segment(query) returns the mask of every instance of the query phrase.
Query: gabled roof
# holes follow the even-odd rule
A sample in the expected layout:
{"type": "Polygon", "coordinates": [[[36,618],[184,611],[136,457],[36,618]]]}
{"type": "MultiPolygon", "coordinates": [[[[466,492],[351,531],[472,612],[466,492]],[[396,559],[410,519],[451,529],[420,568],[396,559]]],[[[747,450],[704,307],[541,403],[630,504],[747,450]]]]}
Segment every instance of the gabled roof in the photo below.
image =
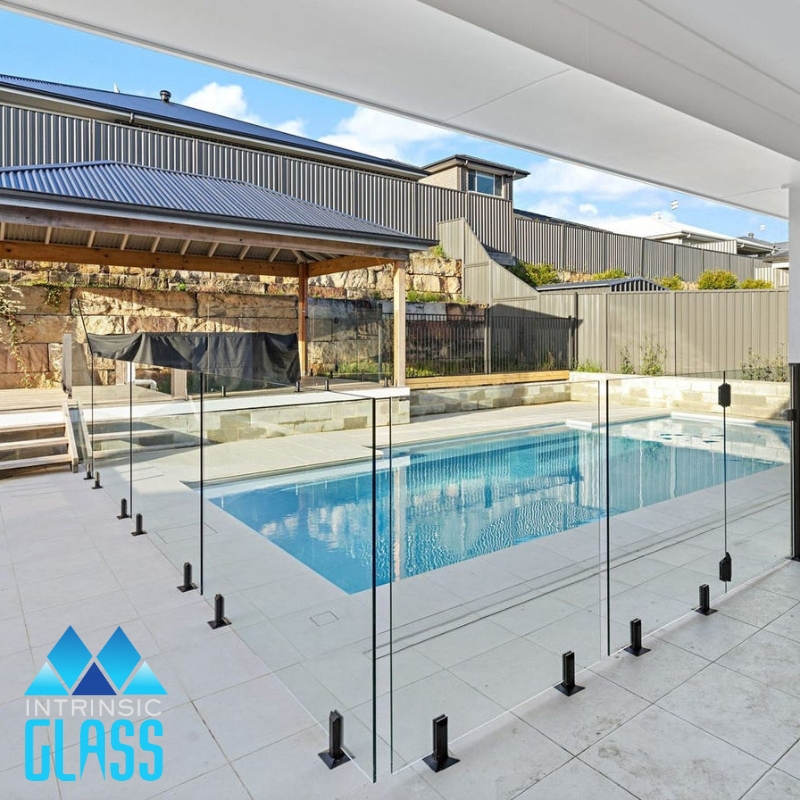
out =
{"type": "Polygon", "coordinates": [[[390,240],[394,245],[411,249],[424,249],[430,242],[318,205],[244,182],[110,161],[0,168],[0,196],[18,192],[78,202],[84,211],[88,204],[120,206],[141,211],[160,211],[198,219],[230,219],[282,230],[308,230],[343,233],[374,241],[390,240]]]}
{"type": "Polygon", "coordinates": [[[145,124],[160,121],[175,126],[205,131],[220,139],[226,135],[245,138],[273,146],[276,150],[307,154],[325,160],[355,163],[382,171],[403,174],[407,177],[417,178],[427,173],[417,167],[388,159],[383,159],[248,122],[234,119],[174,102],[160,99],[7,75],[0,75],[0,98],[4,88],[74,104],[112,111],[145,124]]]}

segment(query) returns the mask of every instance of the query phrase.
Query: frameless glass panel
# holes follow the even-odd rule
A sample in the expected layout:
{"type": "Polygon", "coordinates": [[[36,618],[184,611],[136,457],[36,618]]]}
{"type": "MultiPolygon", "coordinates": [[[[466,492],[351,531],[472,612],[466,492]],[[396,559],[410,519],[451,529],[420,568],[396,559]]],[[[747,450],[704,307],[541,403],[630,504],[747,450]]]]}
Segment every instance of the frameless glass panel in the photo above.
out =
{"type": "MultiPolygon", "coordinates": [[[[707,586],[711,597],[719,592],[718,563],[724,554],[724,430],[717,389],[720,381],[709,377],[665,377],[655,376],[608,380],[607,470],[609,515],[607,601],[610,652],[631,643],[631,620],[639,619],[643,636],[685,615],[700,605],[701,586],[707,586]]],[[[750,462],[742,466],[747,472],[755,467],[750,462]]]]}
{"type": "Polygon", "coordinates": [[[240,636],[262,659],[320,724],[319,747],[326,743],[329,717],[334,709],[344,716],[345,749],[370,777],[374,768],[373,598],[375,453],[373,400],[331,391],[298,391],[294,388],[266,386],[241,381],[235,389],[204,397],[204,510],[205,596],[210,602],[218,592],[224,595],[226,614],[240,636]]]}
{"type": "Polygon", "coordinates": [[[562,654],[572,652],[576,671],[597,661],[602,655],[600,596],[600,521],[603,513],[597,380],[513,388],[526,393],[527,406],[458,414],[392,428],[392,497],[391,584],[379,589],[391,597],[391,674],[392,764],[394,771],[430,753],[433,718],[446,714],[453,753],[458,754],[458,738],[562,681],[562,654]]]}
{"type": "Polygon", "coordinates": [[[725,409],[724,448],[726,484],[723,499],[725,506],[722,552],[730,555],[730,574],[724,588],[729,590],[767,571],[790,555],[790,425],[782,419],[783,411],[791,405],[787,369],[778,362],[773,369],[740,373],[726,373],[722,381],[730,387],[730,406],[725,409]]]}
{"type": "Polygon", "coordinates": [[[307,324],[308,344],[307,356],[309,375],[303,379],[303,386],[318,386],[327,381],[335,388],[340,387],[342,381],[349,383],[385,383],[387,378],[391,377],[392,365],[391,349],[392,343],[391,317],[384,317],[382,301],[362,300],[347,301],[350,307],[343,310],[342,300],[333,301],[323,298],[312,298],[309,302],[309,308],[307,324]]]}
{"type": "MultiPolygon", "coordinates": [[[[145,531],[151,541],[161,548],[179,571],[187,561],[192,565],[193,581],[197,582],[201,564],[198,544],[200,532],[200,505],[193,487],[200,479],[201,426],[199,402],[186,390],[192,376],[153,365],[120,362],[120,385],[116,388],[127,392],[131,411],[125,436],[129,457],[129,478],[131,482],[131,532],[145,531]]],[[[175,572],[176,586],[181,582],[181,572],[175,572]]]]}

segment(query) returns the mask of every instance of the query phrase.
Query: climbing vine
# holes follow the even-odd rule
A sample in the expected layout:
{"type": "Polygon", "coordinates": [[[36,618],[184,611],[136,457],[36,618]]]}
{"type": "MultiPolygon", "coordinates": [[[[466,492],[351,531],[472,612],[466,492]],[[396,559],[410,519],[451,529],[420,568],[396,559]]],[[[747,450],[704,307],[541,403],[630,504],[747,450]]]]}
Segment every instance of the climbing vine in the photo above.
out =
{"type": "Polygon", "coordinates": [[[5,330],[0,333],[0,341],[6,344],[11,355],[23,376],[22,381],[22,388],[28,388],[33,384],[33,379],[22,356],[21,345],[22,332],[24,328],[24,323],[20,322],[18,315],[23,309],[23,305],[19,300],[9,296],[9,292],[21,297],[22,293],[18,288],[7,286],[0,288],[0,319],[5,330]]]}

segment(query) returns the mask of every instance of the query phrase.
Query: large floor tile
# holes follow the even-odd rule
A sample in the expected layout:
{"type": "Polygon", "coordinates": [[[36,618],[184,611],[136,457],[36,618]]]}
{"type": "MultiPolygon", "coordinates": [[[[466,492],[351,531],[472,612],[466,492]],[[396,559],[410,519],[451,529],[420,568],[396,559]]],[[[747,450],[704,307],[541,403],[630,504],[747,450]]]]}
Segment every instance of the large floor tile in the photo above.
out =
{"type": "Polygon", "coordinates": [[[603,775],[574,757],[573,759],[518,796],[516,800],[587,800],[633,800],[633,796],[603,775]]]}
{"type": "Polygon", "coordinates": [[[509,800],[561,766],[570,758],[568,753],[514,716],[507,714],[452,744],[451,753],[462,760],[458,765],[438,773],[433,773],[427,765],[417,764],[414,769],[446,800],[460,800],[467,797],[509,800]],[[487,764],[503,765],[497,769],[487,769],[487,764]]]}
{"type": "Polygon", "coordinates": [[[765,762],[774,763],[800,738],[800,700],[750,678],[713,663],[658,701],[659,706],[765,762]]]}
{"type": "Polygon", "coordinates": [[[591,747],[580,756],[582,760],[637,797],[649,800],[682,800],[700,795],[706,800],[727,800],[740,797],[767,769],[767,765],[665,711],[651,707],[591,747]]]}
{"type": "Polygon", "coordinates": [[[581,752],[640,712],[648,706],[647,701],[590,671],[584,671],[577,676],[577,683],[585,689],[569,697],[554,689],[517,708],[514,713],[574,755],[581,752]]]}
{"type": "Polygon", "coordinates": [[[224,798],[224,800],[251,800],[250,796],[231,766],[226,765],[183,783],[156,796],[158,800],[202,800],[202,798],[224,798]]]}
{"type": "Polygon", "coordinates": [[[758,628],[719,613],[707,617],[698,613],[688,616],[656,632],[656,637],[694,653],[709,660],[715,660],[747,639],[757,632],[758,628]]]}
{"type": "Polygon", "coordinates": [[[199,700],[195,704],[216,741],[229,759],[238,758],[312,726],[314,722],[296,700],[274,676],[265,676],[236,686],[199,700]]]}
{"type": "Polygon", "coordinates": [[[232,762],[234,767],[253,800],[272,800],[276,798],[302,798],[306,800],[327,800],[347,794],[363,784],[365,777],[353,761],[330,771],[317,754],[327,749],[327,737],[320,727],[312,727],[232,762]]]}
{"type": "Polygon", "coordinates": [[[797,605],[797,601],[784,595],[778,594],[751,586],[738,590],[716,601],[716,607],[721,613],[752,625],[759,627],[766,626],[797,605]]]}
{"type": "Polygon", "coordinates": [[[263,675],[268,671],[259,657],[252,652],[231,629],[217,631],[205,641],[196,641],[168,651],[165,654],[190,697],[196,699],[263,675]]]}
{"type": "Polygon", "coordinates": [[[800,795],[800,781],[793,777],[777,769],[772,769],[748,792],[743,796],[742,800],[796,800],[800,795]]]}
{"type": "Polygon", "coordinates": [[[525,639],[516,639],[451,667],[452,673],[506,710],[510,709],[560,681],[561,677],[561,659],[557,655],[542,648],[525,639]]]}
{"type": "Polygon", "coordinates": [[[699,656],[654,637],[649,637],[644,640],[644,645],[651,651],[638,657],[623,650],[618,651],[609,658],[593,666],[592,671],[645,699],[654,702],[708,665],[709,661],[699,656]]]}
{"type": "Polygon", "coordinates": [[[800,698],[800,673],[797,668],[800,658],[800,644],[781,636],[762,630],[752,636],[719,659],[720,664],[765,684],[800,698]]]}

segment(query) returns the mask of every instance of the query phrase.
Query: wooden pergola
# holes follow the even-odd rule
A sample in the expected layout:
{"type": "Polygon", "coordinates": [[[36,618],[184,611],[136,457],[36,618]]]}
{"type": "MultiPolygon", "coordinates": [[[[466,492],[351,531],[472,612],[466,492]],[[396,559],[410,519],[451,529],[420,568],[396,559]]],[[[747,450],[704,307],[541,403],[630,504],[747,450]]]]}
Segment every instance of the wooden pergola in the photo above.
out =
{"type": "MultiPolygon", "coordinates": [[[[256,194],[267,193],[271,202],[278,202],[288,219],[273,220],[255,219],[251,203],[229,208],[230,216],[200,211],[131,203],[123,191],[120,198],[109,196],[98,199],[96,187],[88,189],[69,186],[69,196],[59,181],[53,184],[18,179],[10,189],[8,175],[27,177],[41,167],[0,170],[0,257],[10,259],[298,278],[298,339],[301,373],[307,374],[307,314],[308,280],[313,277],[385,265],[392,270],[394,321],[394,379],[397,386],[405,385],[405,293],[406,267],[409,253],[430,246],[430,242],[412,237],[308,203],[246,184],[236,185],[256,194]],[[339,230],[329,225],[338,217],[342,217],[339,230]]],[[[207,191],[232,182],[181,173],[167,174],[189,178],[191,188],[207,191]]],[[[133,166],[117,165],[123,178],[133,166]]],[[[155,179],[164,174],[158,170],[145,170],[155,179]]],[[[50,169],[75,170],[76,165],[66,165],[50,169]]],[[[183,198],[172,205],[186,205],[183,198]]]]}

